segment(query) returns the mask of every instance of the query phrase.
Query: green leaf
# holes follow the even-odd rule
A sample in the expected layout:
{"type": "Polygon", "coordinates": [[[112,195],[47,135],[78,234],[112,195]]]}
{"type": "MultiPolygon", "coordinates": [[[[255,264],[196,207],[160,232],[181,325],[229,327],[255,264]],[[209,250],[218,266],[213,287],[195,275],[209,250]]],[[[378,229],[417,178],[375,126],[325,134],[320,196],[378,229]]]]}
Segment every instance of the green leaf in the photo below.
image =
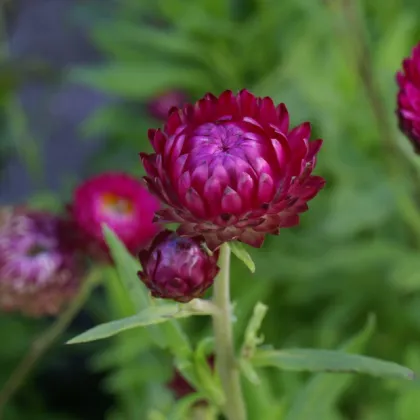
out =
{"type": "Polygon", "coordinates": [[[176,86],[181,89],[199,89],[209,85],[208,77],[200,70],[189,68],[184,65],[180,66],[171,65],[167,63],[157,62],[147,62],[149,63],[128,64],[116,63],[100,67],[90,68],[78,68],[70,72],[69,76],[72,81],[86,84],[107,93],[120,95],[126,98],[133,99],[146,99],[162,90],[170,89],[176,86]]]}
{"type": "Polygon", "coordinates": [[[172,55],[176,57],[195,58],[199,59],[203,55],[201,47],[197,40],[178,31],[168,30],[164,30],[150,26],[144,26],[134,23],[126,21],[114,21],[111,27],[109,22],[97,25],[92,34],[101,48],[116,57],[121,59],[125,58],[122,52],[126,50],[133,53],[137,52],[137,58],[141,58],[144,53],[163,53],[167,57],[172,55]]]}
{"type": "Polygon", "coordinates": [[[180,309],[178,304],[170,304],[168,305],[150,307],[135,315],[107,323],[99,325],[85,332],[70,340],[67,344],[73,344],[93,341],[110,337],[124,331],[131,329],[160,323],[168,321],[172,318],[184,317],[189,316],[193,313],[180,309]]]}
{"type": "Polygon", "coordinates": [[[255,385],[259,385],[260,383],[260,379],[257,373],[252,365],[249,361],[250,360],[244,359],[243,358],[239,360],[239,365],[242,373],[246,379],[250,382],[255,385]]]}
{"type": "Polygon", "coordinates": [[[406,293],[415,292],[420,289],[420,261],[416,252],[412,252],[406,254],[398,259],[389,274],[391,283],[397,287],[399,291],[406,293]]]}
{"type": "Polygon", "coordinates": [[[235,241],[231,242],[228,242],[231,250],[235,256],[245,264],[252,273],[256,272],[255,271],[255,265],[251,257],[247,251],[245,249],[242,243],[235,241]]]}
{"type": "MultiPolygon", "coordinates": [[[[314,418],[327,419],[329,415],[335,408],[338,399],[349,385],[354,377],[353,375],[337,375],[326,373],[321,373],[314,376],[307,381],[306,385],[302,387],[294,398],[287,414],[286,420],[313,420],[314,418]]],[[[342,350],[347,352],[354,353],[362,351],[375,330],[375,318],[372,314],[368,319],[363,329],[342,346],[342,350]]]]}
{"type": "Polygon", "coordinates": [[[224,401],[224,397],[218,377],[214,373],[214,369],[209,365],[208,358],[214,351],[214,337],[206,337],[200,341],[194,354],[194,362],[195,372],[198,383],[197,389],[204,392],[206,396],[218,406],[222,405],[224,401]]]}
{"type": "MultiPolygon", "coordinates": [[[[417,418],[420,411],[420,384],[415,381],[407,386],[401,387],[399,394],[396,399],[395,404],[395,418],[399,420],[411,420],[417,418]]],[[[409,365],[414,367],[416,370],[420,368],[420,348],[416,345],[409,348],[406,352],[405,360],[409,365]]]]}
{"type": "Polygon", "coordinates": [[[331,208],[331,212],[325,220],[325,229],[330,236],[339,239],[350,236],[365,229],[377,227],[384,223],[391,215],[395,210],[395,206],[391,190],[387,183],[378,181],[373,185],[366,184],[349,185],[344,188],[337,190],[334,195],[334,200],[331,208]],[[375,211],[371,207],[375,205],[375,211]]]}
{"type": "Polygon", "coordinates": [[[379,377],[385,377],[412,380],[414,379],[414,372],[407,368],[392,362],[385,361],[365,356],[350,354],[344,352],[331,350],[301,349],[269,350],[261,349],[256,352],[252,360],[253,364],[258,367],[265,367],[272,366],[283,370],[296,371],[322,372],[341,373],[357,373],[366,374],[379,377]]]}
{"type": "Polygon", "coordinates": [[[135,310],[139,311],[148,306],[149,302],[148,296],[145,288],[139,279],[137,273],[141,268],[139,262],[131,255],[115,233],[107,226],[104,223],[102,227],[104,238],[109,248],[120,278],[132,300],[135,310]]]}
{"type": "Polygon", "coordinates": [[[242,348],[242,356],[250,358],[253,354],[257,346],[263,344],[263,337],[259,337],[258,334],[261,327],[262,322],[269,307],[258,301],[254,308],[253,314],[246,328],[244,342],[242,348]]]}

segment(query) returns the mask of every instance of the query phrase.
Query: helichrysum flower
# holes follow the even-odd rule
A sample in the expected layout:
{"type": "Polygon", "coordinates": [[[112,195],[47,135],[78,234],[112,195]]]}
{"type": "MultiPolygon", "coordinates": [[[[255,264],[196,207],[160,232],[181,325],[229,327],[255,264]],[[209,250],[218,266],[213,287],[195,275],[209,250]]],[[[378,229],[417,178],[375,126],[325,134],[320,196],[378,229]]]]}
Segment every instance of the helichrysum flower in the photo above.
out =
{"type": "Polygon", "coordinates": [[[417,153],[420,153],[420,43],[412,51],[411,56],[403,61],[403,70],[397,73],[397,81],[399,88],[397,99],[398,104],[397,109],[397,113],[399,120],[399,126],[401,130],[412,142],[417,153]]]}
{"type": "Polygon", "coordinates": [[[197,238],[184,238],[171,231],[164,231],[159,233],[153,241],[149,249],[140,252],[139,257],[143,270],[139,272],[139,276],[151,292],[154,297],[170,299],[180,302],[188,302],[193,299],[202,296],[207,289],[211,286],[219,270],[217,263],[217,251],[212,256],[205,249],[201,240],[197,238]]]}
{"type": "Polygon", "coordinates": [[[311,175],[322,140],[309,141],[311,128],[308,122],[289,130],[289,113],[284,104],[275,106],[270,98],[257,98],[245,89],[235,95],[230,91],[223,92],[218,98],[209,93],[195,104],[172,110],[163,129],[149,130],[149,138],[155,152],[151,154],[140,153],[147,175],[145,180],[150,190],[167,205],[156,214],[162,222],[180,223],[178,234],[188,236],[203,235],[210,249],[216,249],[222,242],[237,240],[260,248],[267,233],[278,234],[280,228],[293,226],[299,223],[299,213],[308,209],[307,202],[315,196],[325,183],[321,177],[311,175]]]}
{"type": "Polygon", "coordinates": [[[170,110],[174,107],[181,107],[186,101],[186,95],[182,91],[178,90],[172,90],[165,92],[161,93],[150,100],[147,105],[149,113],[151,116],[159,120],[165,120],[168,116],[170,110]]]}
{"type": "Polygon", "coordinates": [[[159,201],[146,190],[140,181],[124,173],[116,173],[110,172],[98,175],[84,182],[75,190],[73,202],[70,207],[74,218],[80,228],[85,234],[88,240],[98,243],[105,251],[107,248],[103,237],[102,224],[107,224],[118,236],[130,252],[135,253],[145,246],[147,246],[160,228],[153,222],[154,214],[160,205],[159,201]]]}
{"type": "Polygon", "coordinates": [[[78,289],[82,273],[82,267],[79,254],[75,251],[77,230],[72,222],[49,213],[19,209],[8,208],[1,211],[0,222],[0,309],[7,311],[17,311],[34,316],[49,315],[56,314],[66,302],[72,298],[78,289]]]}

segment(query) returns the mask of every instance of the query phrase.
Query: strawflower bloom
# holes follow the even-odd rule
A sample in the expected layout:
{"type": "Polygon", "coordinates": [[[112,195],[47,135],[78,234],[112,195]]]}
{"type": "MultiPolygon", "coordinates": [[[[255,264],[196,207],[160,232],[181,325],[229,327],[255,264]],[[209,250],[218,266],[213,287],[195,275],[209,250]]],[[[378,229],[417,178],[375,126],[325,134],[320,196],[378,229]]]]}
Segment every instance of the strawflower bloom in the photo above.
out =
{"type": "Polygon", "coordinates": [[[185,103],[187,99],[185,93],[179,90],[172,90],[165,92],[161,93],[150,100],[147,106],[150,115],[156,119],[161,120],[165,120],[168,116],[170,110],[174,107],[181,107],[185,103]]]}
{"type": "Polygon", "coordinates": [[[44,212],[26,210],[22,208],[16,209],[8,208],[0,211],[0,308],[5,311],[18,311],[31,316],[53,315],[60,311],[63,305],[73,298],[79,287],[83,272],[81,257],[75,250],[77,243],[77,231],[72,221],[44,212]]]}
{"type": "Polygon", "coordinates": [[[118,236],[130,252],[136,253],[142,248],[148,245],[159,229],[158,225],[153,222],[154,214],[160,205],[159,201],[146,190],[140,181],[124,173],[114,172],[107,172],[91,178],[83,183],[75,190],[73,202],[70,208],[74,218],[80,228],[86,234],[86,243],[92,249],[90,241],[95,242],[104,250],[108,250],[103,236],[102,223],[107,224],[118,236]]]}
{"type": "Polygon", "coordinates": [[[202,240],[197,238],[184,238],[171,231],[164,231],[159,233],[153,241],[149,249],[140,252],[139,257],[143,270],[138,273],[140,278],[148,288],[154,297],[170,299],[184,303],[196,298],[201,297],[212,284],[219,270],[217,265],[218,251],[211,256],[203,246],[202,240]]]}
{"type": "Polygon", "coordinates": [[[238,240],[255,247],[261,247],[266,234],[278,234],[281,228],[299,224],[299,213],[308,210],[307,202],[314,197],[325,184],[321,177],[311,175],[322,140],[309,141],[311,128],[308,122],[289,130],[289,115],[285,105],[281,104],[276,107],[271,99],[256,97],[245,89],[235,95],[230,91],[225,91],[218,98],[209,93],[194,105],[187,105],[182,109],[172,110],[163,129],[149,130],[149,138],[155,152],[151,154],[140,153],[147,174],[145,180],[150,190],[167,206],[156,214],[160,222],[179,223],[178,234],[185,236],[203,235],[210,249],[217,249],[223,242],[238,240]]]}
{"type": "Polygon", "coordinates": [[[397,73],[397,81],[399,88],[397,99],[397,113],[399,121],[399,126],[401,130],[412,142],[416,152],[420,154],[420,43],[412,51],[411,56],[407,58],[403,61],[403,69],[397,73]]]}

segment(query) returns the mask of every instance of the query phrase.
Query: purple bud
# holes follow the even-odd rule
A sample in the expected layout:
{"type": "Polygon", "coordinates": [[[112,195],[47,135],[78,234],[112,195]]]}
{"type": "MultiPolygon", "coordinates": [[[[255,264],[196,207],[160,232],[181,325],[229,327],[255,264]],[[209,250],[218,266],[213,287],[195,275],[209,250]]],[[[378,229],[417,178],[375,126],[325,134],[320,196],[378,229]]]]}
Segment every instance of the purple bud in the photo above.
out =
{"type": "Polygon", "coordinates": [[[181,237],[176,233],[166,230],[157,235],[148,249],[140,252],[139,257],[143,270],[138,273],[140,278],[149,289],[154,297],[170,299],[185,303],[195,298],[202,296],[207,289],[211,286],[219,270],[217,263],[218,251],[211,255],[204,249],[202,241],[198,238],[181,237]]]}

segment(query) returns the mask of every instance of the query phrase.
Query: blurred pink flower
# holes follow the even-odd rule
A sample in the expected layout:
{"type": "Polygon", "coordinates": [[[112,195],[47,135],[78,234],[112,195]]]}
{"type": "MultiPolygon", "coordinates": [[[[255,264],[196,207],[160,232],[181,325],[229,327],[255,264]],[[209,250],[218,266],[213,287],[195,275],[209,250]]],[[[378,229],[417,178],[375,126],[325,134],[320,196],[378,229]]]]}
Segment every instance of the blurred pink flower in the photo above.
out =
{"type": "Polygon", "coordinates": [[[153,222],[155,212],[160,206],[159,201],[146,190],[140,181],[124,173],[114,172],[107,172],[89,179],[81,184],[75,191],[73,200],[70,209],[77,224],[86,236],[86,244],[88,249],[94,249],[96,243],[102,250],[107,252],[107,247],[103,237],[102,224],[107,224],[118,236],[130,252],[134,254],[147,245],[159,230],[159,226],[153,222]]]}
{"type": "Polygon", "coordinates": [[[49,213],[27,210],[23,208],[7,208],[0,211],[0,309],[7,311],[20,311],[25,314],[36,316],[56,314],[74,295],[77,291],[83,274],[83,267],[80,254],[76,251],[77,241],[77,230],[73,222],[49,213]]]}
{"type": "Polygon", "coordinates": [[[397,113],[399,121],[399,126],[401,130],[411,141],[417,154],[420,153],[420,43],[413,49],[410,57],[403,60],[402,70],[397,73],[397,82],[399,87],[399,91],[397,97],[397,113]]]}
{"type": "Polygon", "coordinates": [[[180,107],[186,102],[187,98],[186,94],[181,91],[177,90],[172,90],[170,91],[164,92],[157,95],[149,101],[147,105],[148,109],[150,115],[156,119],[161,120],[165,120],[168,116],[168,114],[172,107],[180,107]]]}

